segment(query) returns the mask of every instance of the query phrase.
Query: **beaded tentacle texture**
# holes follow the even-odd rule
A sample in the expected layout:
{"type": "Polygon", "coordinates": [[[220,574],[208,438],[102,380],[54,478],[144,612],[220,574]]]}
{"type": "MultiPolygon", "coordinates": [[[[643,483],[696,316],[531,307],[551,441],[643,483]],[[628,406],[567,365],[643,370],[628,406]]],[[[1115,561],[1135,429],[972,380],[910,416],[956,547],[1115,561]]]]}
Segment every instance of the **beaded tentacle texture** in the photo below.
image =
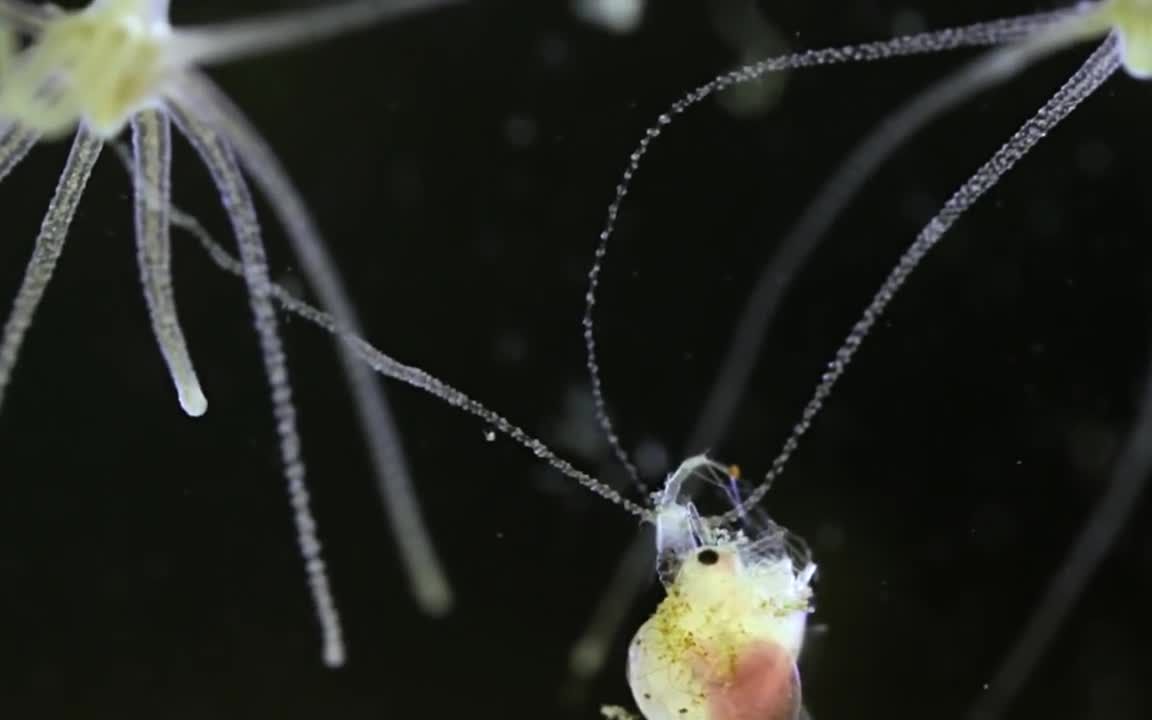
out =
{"type": "MultiPolygon", "coordinates": [[[[324,662],[331,667],[343,665],[346,650],[309,500],[292,395],[261,232],[245,172],[253,178],[273,206],[320,301],[345,327],[355,330],[359,325],[334,265],[299,194],[269,146],[199,67],[299,45],[445,3],[452,0],[356,0],[309,11],[202,27],[174,28],[168,21],[169,0],[97,0],[75,13],[15,0],[0,0],[0,179],[7,175],[36,143],[74,134],[73,145],[0,339],[0,405],[24,339],[59,258],[82,193],[104,145],[131,127],[136,236],[140,272],[153,329],[183,409],[189,416],[201,416],[208,408],[177,317],[172,284],[170,242],[171,125],[173,121],[203,159],[217,185],[237,239],[241,264],[273,402],[276,430],[300,547],[322,635],[324,662]]],[[[430,612],[446,611],[452,600],[419,516],[392,416],[371,373],[339,342],[341,356],[417,599],[430,612]]]]}

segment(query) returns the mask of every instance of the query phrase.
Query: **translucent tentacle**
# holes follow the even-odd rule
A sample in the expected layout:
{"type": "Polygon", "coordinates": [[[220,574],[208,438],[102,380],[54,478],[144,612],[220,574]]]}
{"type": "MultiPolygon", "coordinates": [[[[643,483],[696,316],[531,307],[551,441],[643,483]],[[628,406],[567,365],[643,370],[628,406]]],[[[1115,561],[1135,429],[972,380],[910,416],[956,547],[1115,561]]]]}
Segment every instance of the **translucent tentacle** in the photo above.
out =
{"type": "Polygon", "coordinates": [[[766,330],[779,310],[780,302],[796,276],[850,202],[884,162],[913,135],[937,117],[980,92],[1011,77],[1036,60],[1086,38],[1104,34],[1107,27],[1091,18],[1075,16],[1042,30],[1015,45],[993,51],[931,87],[882,121],[853,151],[822,188],[778,246],[761,275],[737,323],[731,343],[692,432],[687,452],[697,452],[713,446],[724,436],[749,381],[763,343],[766,330]]]}
{"type": "Polygon", "coordinates": [[[16,125],[6,124],[8,125],[0,125],[0,180],[4,179],[20,162],[37,142],[39,136],[35,133],[24,129],[16,125]]]}
{"type": "Polygon", "coordinates": [[[171,138],[170,123],[166,115],[158,111],[148,110],[137,114],[132,121],[134,153],[134,163],[132,169],[135,197],[135,225],[141,278],[154,332],[176,388],[181,406],[189,416],[200,416],[206,411],[207,403],[189,355],[184,336],[178,320],[172,283],[169,210],[170,204],[171,138]]]}
{"type": "MultiPolygon", "coordinates": [[[[1146,490],[1152,468],[1152,410],[1152,369],[1147,374],[1138,416],[1118,461],[1110,484],[1100,499],[1048,585],[1041,599],[984,693],[968,714],[969,720],[995,720],[1002,717],[1052,643],[1055,637],[1084,593],[1093,576],[1138,508],[1140,498],[1146,490]]],[[[1125,60],[1119,53],[1113,62],[1118,65],[1125,60]]]]}
{"type": "Polygon", "coordinates": [[[1003,716],[1051,645],[1057,634],[1085,592],[1094,575],[1140,506],[1140,499],[1147,488],[1152,467],[1152,371],[1147,373],[1138,417],[1130,432],[1107,489],[1094,508],[1011,649],[976,704],[966,716],[971,720],[995,720],[1003,716]]]}
{"type": "MultiPolygon", "coordinates": [[[[415,597],[426,612],[439,616],[452,608],[452,592],[427,529],[415,490],[401,438],[382,386],[345,343],[334,341],[358,413],[358,417],[373,463],[379,491],[415,597]]],[[[354,334],[363,335],[355,309],[345,290],[344,283],[301,196],[274,153],[237,108],[204,77],[190,77],[182,89],[195,106],[210,114],[215,127],[221,128],[280,219],[309,282],[325,309],[354,334]]]]}
{"type": "MultiPolygon", "coordinates": [[[[81,126],[74,141],[68,158],[38,235],[32,257],[27,267],[10,314],[4,326],[0,347],[0,407],[20,352],[24,338],[57,264],[79,201],[102,147],[102,141],[81,126]]],[[[23,145],[17,144],[18,151],[23,145]]]]}
{"type": "Polygon", "coordinates": [[[284,13],[268,17],[177,30],[173,40],[173,52],[182,64],[208,65],[268,53],[322,40],[353,30],[392,20],[406,14],[433,9],[456,3],[462,0],[356,0],[333,4],[315,9],[284,13]]]}
{"type": "Polygon", "coordinates": [[[743,512],[759,503],[769,490],[772,482],[782,471],[834,387],[849,365],[859,347],[910,275],[953,225],[967,210],[1042,139],[1115,72],[1119,65],[1115,39],[1112,34],[1043,107],[1020,128],[947,202],[941,210],[920,233],[888,276],[828,366],[813,394],[762,483],[735,509],[717,518],[716,522],[733,522],[743,512]]]}
{"type": "MultiPolygon", "coordinates": [[[[1057,634],[1085,592],[1094,575],[1140,506],[1140,499],[1147,489],[1152,468],[1152,369],[1148,369],[1136,420],[1118,459],[1110,482],[1044,592],[1034,611],[982,695],[967,716],[971,720],[996,720],[1004,715],[1013,700],[1050,647],[1057,634]]],[[[1110,67],[1105,63],[1098,72],[1105,73],[1110,67]]]]}
{"type": "MultiPolygon", "coordinates": [[[[598,286],[610,239],[615,230],[617,219],[641,162],[656,139],[676,117],[715,94],[733,86],[757,80],[767,74],[780,71],[852,62],[867,62],[910,55],[932,53],[968,47],[998,44],[1017,40],[1057,26],[1063,33],[1073,26],[1078,28],[1084,25],[1080,10],[1035,14],[856,45],[804,51],[766,59],[723,74],[696,88],[677,101],[650,126],[631,155],[608,209],[588,278],[583,327],[587,368],[592,386],[597,418],[614,452],[633,477],[638,473],[620,442],[607,411],[600,368],[593,320],[598,286]]],[[[689,451],[699,450],[698,431],[694,435],[689,451]]],[[[716,423],[710,419],[698,423],[698,427],[710,427],[716,423]]],[[[719,409],[724,411],[731,399],[725,396],[715,402],[729,401],[719,409]]],[[[705,414],[718,415],[717,409],[705,414]]]]}
{"type": "Polygon", "coordinates": [[[302,556],[318,622],[322,631],[323,660],[330,667],[341,667],[347,658],[341,622],[334,600],[310,501],[297,424],[297,416],[273,299],[273,290],[259,224],[249,189],[231,149],[211,127],[185,107],[171,107],[174,119],[211,171],[238,240],[243,276],[248,288],[250,303],[271,393],[282,462],[302,556]]]}
{"type": "Polygon", "coordinates": [[[621,627],[639,596],[652,583],[652,570],[656,563],[656,552],[652,534],[646,529],[642,529],[632,541],[617,565],[605,591],[601,594],[591,618],[579,638],[570,651],[568,663],[569,672],[578,683],[597,675],[606,663],[610,649],[619,633],[621,627]]]}
{"type": "MultiPolygon", "coordinates": [[[[273,285],[273,296],[282,308],[297,315],[336,336],[351,349],[359,361],[365,363],[376,372],[426,392],[478,418],[524,447],[558,471],[595,493],[643,520],[655,520],[652,511],[623,497],[612,487],[577,469],[551,451],[545,444],[502,416],[457,389],[421,370],[395,360],[337,323],[334,317],[297,298],[281,286],[273,285]]],[[[241,264],[216,242],[194,217],[173,208],[172,223],[195,236],[207,254],[222,270],[237,275],[244,273],[241,264]]]]}

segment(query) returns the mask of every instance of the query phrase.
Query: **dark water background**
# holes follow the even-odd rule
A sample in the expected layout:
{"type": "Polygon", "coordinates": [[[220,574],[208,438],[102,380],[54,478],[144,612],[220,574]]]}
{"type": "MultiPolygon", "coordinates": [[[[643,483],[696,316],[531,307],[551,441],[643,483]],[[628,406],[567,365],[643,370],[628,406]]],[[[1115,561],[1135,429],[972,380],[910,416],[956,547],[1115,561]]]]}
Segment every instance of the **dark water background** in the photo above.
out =
{"type": "MultiPolygon", "coordinates": [[[[654,583],[616,644],[606,672],[575,702],[565,681],[566,656],[637,524],[628,515],[580,490],[507,441],[486,442],[485,426],[418,392],[389,385],[428,518],[458,592],[457,612],[440,622],[422,617],[409,599],[334,355],[322,333],[291,319],[285,329],[318,519],[351,650],[348,669],[324,671],[283,490],[264,379],[241,283],[216,271],[190,240],[177,240],[176,281],[185,330],[210,403],[198,421],[181,414],[151,333],[136,275],[128,178],[109,156],[99,166],[11,387],[0,423],[0,710],[3,718],[594,718],[599,703],[631,703],[622,673],[628,636],[661,597],[654,583]]],[[[805,692],[816,718],[959,718],[981,692],[1106,483],[1145,374],[1152,301],[1151,87],[1117,76],[960,222],[891,309],[767,501],[768,512],[811,542],[820,570],[813,622],[827,629],[810,641],[804,664],[805,692]]],[[[904,2],[653,2],[639,31],[618,36],[580,22],[565,3],[508,0],[470,4],[305,50],[237,64],[214,73],[276,147],[317,214],[374,343],[385,351],[437,374],[543,436],[582,467],[618,475],[589,429],[579,323],[586,271],[612,189],[641,131],[678,96],[741,58],[716,13],[757,7],[789,48],[814,48],[1046,9],[1034,2],[935,3],[919,10],[904,2]]],[[[747,113],[710,101],[675,125],[656,146],[624,211],[603,281],[599,329],[606,389],[625,444],[663,447],[676,463],[743,301],[775,242],[849,147],[896,104],[973,55],[966,52],[790,74],[775,104],[747,113]]],[[[1078,47],[983,96],[911,141],[857,199],[802,277],[771,331],[735,425],[713,453],[754,475],[766,469],[827,360],[897,256],[956,186],[1056,88],[1088,52],[1078,47]]],[[[1012,710],[1011,718],[1149,718],[1152,540],[1146,502],[1012,710]]],[[[4,183],[0,286],[14,292],[67,145],[41,147],[4,183]]],[[[225,240],[228,228],[206,174],[184,144],[176,153],[175,198],[225,240]]],[[[282,7],[273,1],[177,3],[177,22],[231,17],[282,7]]],[[[267,238],[279,280],[299,278],[284,239],[269,217],[267,238]]],[[[747,21],[737,23],[756,43],[766,37],[747,21]]]]}

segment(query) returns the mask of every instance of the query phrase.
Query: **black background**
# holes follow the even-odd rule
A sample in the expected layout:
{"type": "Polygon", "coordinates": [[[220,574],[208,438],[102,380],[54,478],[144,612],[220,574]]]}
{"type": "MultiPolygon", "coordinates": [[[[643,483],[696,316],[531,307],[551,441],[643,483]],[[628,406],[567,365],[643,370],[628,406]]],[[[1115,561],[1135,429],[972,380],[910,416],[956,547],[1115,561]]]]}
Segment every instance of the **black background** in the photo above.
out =
{"type": "MultiPolygon", "coordinates": [[[[637,524],[626,513],[583,492],[507,440],[485,441],[485,426],[423,394],[390,385],[428,518],[459,596],[456,613],[444,620],[422,618],[409,598],[329,340],[298,320],[285,327],[317,513],[352,654],[346,670],[324,670],[285,500],[267,394],[241,282],[217,272],[189,239],[178,239],[176,281],[183,322],[210,407],[197,421],[181,414],[151,333],[136,275],[128,178],[109,155],[95,172],[49,295],[38,315],[0,417],[0,707],[6,718],[594,718],[599,703],[631,703],[622,673],[628,636],[661,597],[653,582],[599,679],[581,695],[565,681],[566,656],[637,524]]],[[[1070,118],[965,218],[914,278],[851,369],[765,505],[772,516],[810,541],[820,568],[813,623],[827,628],[810,641],[803,667],[806,696],[816,718],[960,717],[982,691],[1106,483],[1146,371],[1152,283],[1149,87],[1120,76],[1070,118]]],[[[213,71],[277,149],[316,212],[375,345],[442,377],[543,436],[583,468],[612,473],[588,423],[579,320],[591,252],[620,171],[645,127],[678,96],[741,58],[715,21],[720,8],[760,10],[789,48],[813,48],[1047,9],[1033,2],[935,3],[915,11],[902,2],[652,2],[640,30],[619,36],[581,22],[564,2],[475,2],[320,45],[213,71]]],[[[744,114],[710,101],[681,120],[656,145],[624,210],[605,274],[598,318],[606,390],[626,444],[657,443],[676,462],[743,300],[777,239],[848,148],[896,104],[972,56],[970,52],[791,73],[774,105],[744,114]]],[[[896,257],[952,190],[1054,90],[1087,53],[1078,47],[972,102],[912,140],[856,200],[800,280],[769,335],[735,427],[713,453],[754,475],[766,469],[826,362],[896,257]]],[[[1152,539],[1146,502],[1013,709],[1013,718],[1148,718],[1152,539]]],[[[13,294],[68,146],[41,146],[1,187],[0,287],[13,294]]],[[[228,227],[206,173],[183,143],[176,154],[175,198],[225,240],[228,227]]],[[[270,1],[177,3],[176,23],[235,17],[287,6],[270,1]]],[[[279,280],[299,278],[282,234],[269,219],[266,237],[279,280]]]]}

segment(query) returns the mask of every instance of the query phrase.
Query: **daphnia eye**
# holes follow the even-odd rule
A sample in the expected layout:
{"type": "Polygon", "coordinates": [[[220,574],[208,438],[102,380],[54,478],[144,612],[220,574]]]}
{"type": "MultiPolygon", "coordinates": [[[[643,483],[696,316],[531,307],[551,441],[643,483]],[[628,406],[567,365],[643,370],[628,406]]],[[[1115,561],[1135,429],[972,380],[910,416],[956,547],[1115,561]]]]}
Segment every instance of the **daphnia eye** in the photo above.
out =
{"type": "Polygon", "coordinates": [[[719,555],[715,549],[705,549],[698,552],[696,558],[699,563],[703,565],[715,565],[719,560],[719,555]]]}

